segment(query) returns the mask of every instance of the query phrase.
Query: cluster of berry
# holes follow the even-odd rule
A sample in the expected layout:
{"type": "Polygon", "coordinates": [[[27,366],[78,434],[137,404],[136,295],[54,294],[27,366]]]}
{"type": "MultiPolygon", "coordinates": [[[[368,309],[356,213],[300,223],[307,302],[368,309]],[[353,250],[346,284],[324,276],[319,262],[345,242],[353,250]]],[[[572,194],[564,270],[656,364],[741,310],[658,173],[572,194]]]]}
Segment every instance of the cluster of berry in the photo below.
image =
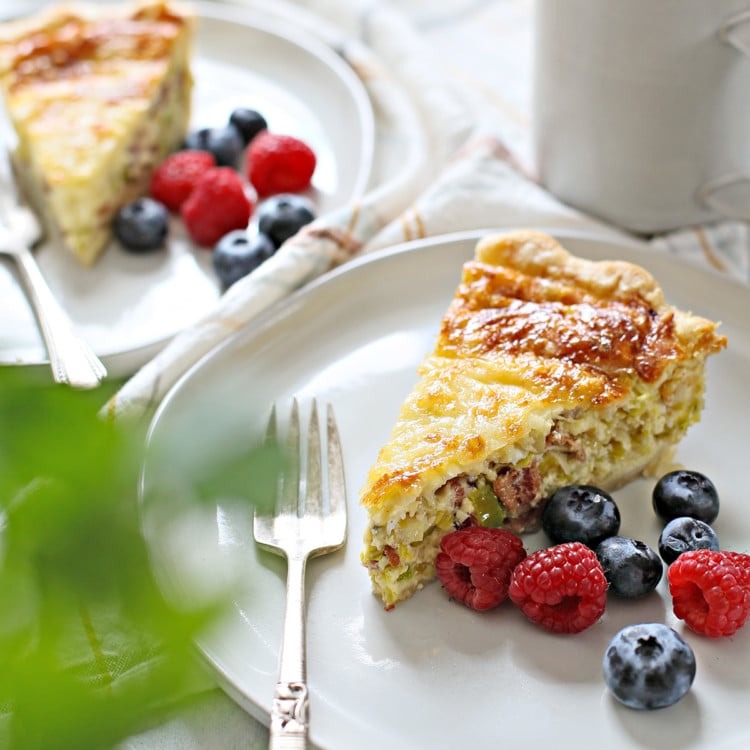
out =
{"type": "Polygon", "coordinates": [[[226,125],[197,130],[187,134],[181,150],[170,155],[155,169],[148,194],[123,207],[114,219],[114,233],[124,248],[134,252],[145,252],[161,247],[167,235],[169,212],[179,214],[191,238],[196,244],[213,250],[213,265],[225,289],[269,258],[283,242],[315,218],[313,203],[299,194],[309,188],[316,165],[316,155],[306,143],[292,136],[270,132],[264,117],[254,109],[238,108],[233,111],[226,125]],[[262,201],[257,210],[258,232],[251,235],[247,228],[258,201],[262,201]]]}
{"type": "Polygon", "coordinates": [[[607,583],[602,567],[593,551],[582,542],[568,542],[544,548],[528,555],[520,537],[505,529],[476,526],[467,526],[443,536],[436,562],[437,575],[448,595],[473,609],[481,611],[492,609],[508,598],[533,622],[551,631],[563,633],[578,633],[599,620],[606,605],[607,583]]]}
{"type": "Polygon", "coordinates": [[[750,555],[721,549],[718,536],[711,525],[718,517],[720,505],[717,490],[708,478],[697,472],[681,470],[666,475],[655,486],[652,498],[653,508],[665,524],[659,537],[659,551],[667,566],[667,578],[674,614],[694,632],[714,638],[731,636],[745,624],[750,616],[750,555]]]}
{"type": "MultiPolygon", "coordinates": [[[[662,578],[664,560],[674,614],[695,632],[712,637],[730,636],[750,618],[750,554],[719,550],[718,537],[710,525],[719,514],[719,496],[711,480],[697,472],[681,470],[667,474],[658,481],[652,493],[653,508],[665,523],[658,541],[659,555],[643,541],[620,535],[620,512],[612,496],[598,488],[586,485],[562,487],[549,500],[542,514],[542,528],[553,544],[528,555],[519,537],[504,529],[468,526],[443,536],[436,564],[437,575],[449,595],[475,610],[489,610],[508,598],[534,623],[557,633],[577,633],[591,626],[603,616],[608,594],[629,599],[641,598],[653,590],[662,578]]],[[[617,699],[635,708],[653,708],[670,705],[683,697],[693,682],[696,661],[689,644],[675,631],[662,623],[643,623],[623,628],[611,641],[605,653],[603,668],[605,680],[617,699]]]]}

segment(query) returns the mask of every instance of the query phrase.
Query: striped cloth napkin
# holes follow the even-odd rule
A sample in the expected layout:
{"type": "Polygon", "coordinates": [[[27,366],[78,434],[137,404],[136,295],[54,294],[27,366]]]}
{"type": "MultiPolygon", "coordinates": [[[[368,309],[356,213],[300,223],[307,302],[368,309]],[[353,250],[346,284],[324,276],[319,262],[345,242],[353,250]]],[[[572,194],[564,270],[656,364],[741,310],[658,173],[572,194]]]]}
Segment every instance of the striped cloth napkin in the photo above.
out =
{"type": "MultiPolygon", "coordinates": [[[[503,145],[487,114],[492,104],[482,105],[483,98],[470,91],[471,81],[449,77],[428,32],[419,33],[403,12],[384,2],[332,0],[233,0],[235,4],[272,16],[318,37],[338,52],[358,74],[371,97],[376,119],[375,161],[372,181],[365,195],[307,226],[258,269],[231,287],[206,318],[177,335],[158,355],[131,378],[109,402],[104,410],[109,417],[147,420],[176,380],[205,354],[279,300],[347,259],[401,242],[468,229],[531,226],[541,229],[578,227],[616,236],[624,234],[561,203],[537,184],[527,168],[503,145]]],[[[658,249],[750,281],[750,245],[746,224],[728,223],[714,226],[693,228],[642,241],[658,249]]],[[[473,16],[457,16],[451,30],[451,39],[480,39],[483,28],[493,28],[485,14],[502,11],[506,3],[488,3],[473,16]],[[463,33],[453,33],[463,23],[463,33]]],[[[451,57],[461,59],[459,49],[451,57]]]]}

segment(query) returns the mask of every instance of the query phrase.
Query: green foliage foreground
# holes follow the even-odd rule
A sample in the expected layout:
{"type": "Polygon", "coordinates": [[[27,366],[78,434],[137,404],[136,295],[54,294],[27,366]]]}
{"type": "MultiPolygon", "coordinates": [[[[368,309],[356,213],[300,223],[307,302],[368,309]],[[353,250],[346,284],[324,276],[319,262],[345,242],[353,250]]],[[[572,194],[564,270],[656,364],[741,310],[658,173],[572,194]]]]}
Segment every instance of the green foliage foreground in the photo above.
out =
{"type": "MultiPolygon", "coordinates": [[[[104,750],[155,721],[185,697],[197,673],[193,638],[220,615],[226,598],[178,609],[164,598],[153,576],[139,523],[137,488],[144,443],[140,430],[102,420],[98,415],[103,399],[100,392],[76,392],[64,387],[33,383],[22,368],[0,368],[0,748],[104,750]]],[[[222,453],[222,463],[215,463],[190,502],[209,502],[216,492],[238,492],[275,470],[273,460],[247,449],[222,453]]],[[[173,456],[186,446],[171,446],[173,456]]]]}

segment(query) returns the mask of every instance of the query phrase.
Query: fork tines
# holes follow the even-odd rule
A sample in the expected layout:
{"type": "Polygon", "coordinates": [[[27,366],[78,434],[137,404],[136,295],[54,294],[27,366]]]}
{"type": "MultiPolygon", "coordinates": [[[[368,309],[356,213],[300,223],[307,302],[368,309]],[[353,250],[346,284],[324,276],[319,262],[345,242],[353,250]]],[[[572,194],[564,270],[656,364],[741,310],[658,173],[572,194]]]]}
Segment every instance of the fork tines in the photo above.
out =
{"type": "Polygon", "coordinates": [[[277,444],[284,449],[285,463],[278,482],[276,505],[272,514],[262,514],[256,509],[256,540],[269,546],[281,547],[282,537],[306,536],[312,555],[335,549],[343,543],[346,532],[346,513],[345,480],[341,442],[332,406],[327,404],[325,422],[325,448],[322,444],[317,400],[311,400],[306,442],[302,440],[299,403],[295,397],[292,401],[285,441],[280,440],[276,405],[272,409],[266,431],[266,442],[277,444]],[[269,538],[269,529],[262,529],[264,516],[266,521],[294,518],[319,521],[316,527],[300,525],[293,530],[286,524],[274,523],[273,542],[269,538]],[[328,469],[325,475],[321,468],[325,459],[328,469]]]}

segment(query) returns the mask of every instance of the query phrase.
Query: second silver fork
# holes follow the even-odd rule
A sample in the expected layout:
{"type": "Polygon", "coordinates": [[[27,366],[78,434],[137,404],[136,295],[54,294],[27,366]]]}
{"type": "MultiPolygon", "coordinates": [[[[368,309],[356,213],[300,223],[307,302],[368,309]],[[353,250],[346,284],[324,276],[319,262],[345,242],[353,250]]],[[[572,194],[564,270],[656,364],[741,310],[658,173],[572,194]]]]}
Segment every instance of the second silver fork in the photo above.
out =
{"type": "Polygon", "coordinates": [[[6,149],[0,145],[0,253],[12,257],[16,263],[38,322],[47,351],[54,380],[78,388],[95,388],[107,374],[105,367],[87,343],[78,336],[70,319],[52,293],[33,256],[32,249],[41,237],[41,228],[38,220],[29,207],[22,203],[17,189],[6,149]]]}
{"type": "MultiPolygon", "coordinates": [[[[278,678],[271,715],[269,750],[298,750],[307,747],[308,725],[308,697],[306,671],[305,616],[305,571],[308,558],[334,551],[344,544],[346,536],[346,497],[342,450],[332,407],[328,405],[326,418],[328,481],[328,503],[324,498],[321,443],[316,402],[312,403],[307,442],[307,470],[303,478],[301,470],[303,454],[300,438],[299,409],[296,399],[292,405],[287,441],[289,465],[281,478],[274,512],[265,514],[257,508],[254,520],[254,535],[256,542],[273,552],[287,558],[287,576],[286,601],[278,678]]],[[[269,423],[268,439],[277,443],[275,407],[269,423]]]]}

